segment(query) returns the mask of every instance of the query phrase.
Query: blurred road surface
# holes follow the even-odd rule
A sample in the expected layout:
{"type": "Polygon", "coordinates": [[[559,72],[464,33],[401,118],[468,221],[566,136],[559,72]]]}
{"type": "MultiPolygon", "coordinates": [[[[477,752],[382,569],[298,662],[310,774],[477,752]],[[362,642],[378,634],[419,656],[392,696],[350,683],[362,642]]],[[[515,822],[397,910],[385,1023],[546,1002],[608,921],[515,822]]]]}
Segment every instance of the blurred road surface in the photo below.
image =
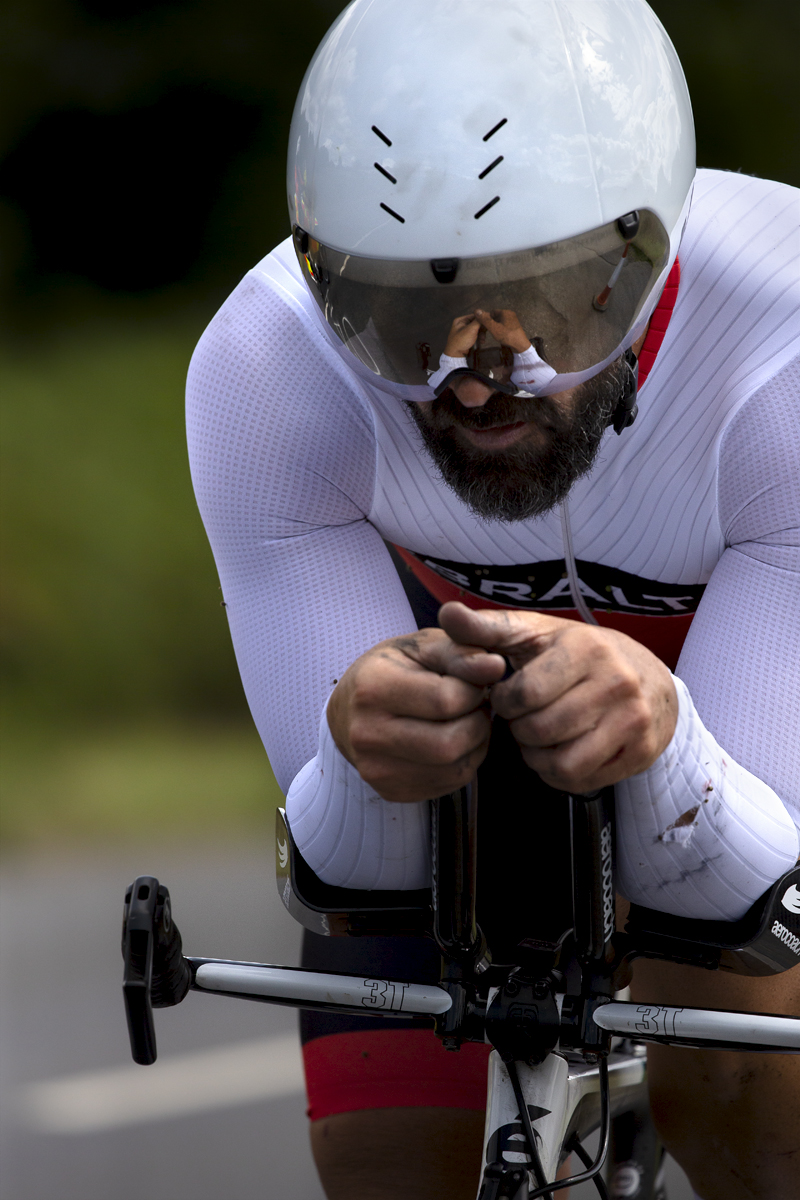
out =
{"type": "Polygon", "coordinates": [[[189,851],[150,847],[6,861],[0,890],[0,930],[3,971],[0,995],[0,1053],[2,1057],[2,1200],[324,1200],[308,1147],[295,1014],[291,1010],[191,993],[180,1007],[155,1013],[159,1059],[150,1069],[131,1064],[121,998],[119,936],[124,888],[136,874],[153,873],[170,887],[176,916],[188,953],[296,964],[299,928],[285,913],[276,895],[271,847],[213,845],[189,851]]]}
{"type": "MultiPolygon", "coordinates": [[[[192,849],[153,845],[6,859],[0,884],[0,1024],[2,1151],[0,1200],[324,1200],[308,1147],[295,1014],[291,1010],[192,992],[178,1008],[156,1012],[159,1062],[147,1069],[130,1062],[121,996],[120,926],[124,888],[137,874],[152,873],[169,887],[187,953],[295,965],[299,947],[298,928],[282,908],[275,887],[271,845],[202,844],[192,849]]],[[[690,1200],[691,1190],[672,1163],[670,1200],[690,1200]]],[[[575,1200],[597,1194],[589,1185],[575,1192],[575,1200]]]]}

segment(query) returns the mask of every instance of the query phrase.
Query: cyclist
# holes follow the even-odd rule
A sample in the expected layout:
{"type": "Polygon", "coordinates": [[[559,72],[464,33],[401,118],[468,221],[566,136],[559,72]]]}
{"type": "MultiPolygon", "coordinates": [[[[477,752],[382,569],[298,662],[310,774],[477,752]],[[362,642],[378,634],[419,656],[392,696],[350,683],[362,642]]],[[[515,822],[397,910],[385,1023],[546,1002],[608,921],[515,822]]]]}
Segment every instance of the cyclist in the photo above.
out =
{"type": "MultiPolygon", "coordinates": [[[[289,192],[294,234],[247,274],[204,333],[188,375],[189,439],[195,490],[214,551],[247,698],[282,788],[297,847],[324,882],[355,888],[414,889],[427,883],[428,800],[479,774],[479,916],[497,960],[525,934],[555,939],[568,923],[563,792],[616,785],[620,886],[626,898],[679,916],[735,920],[798,858],[798,464],[796,418],[799,372],[797,192],[780,184],[695,168],[691,111],[682,72],[667,35],[643,0],[461,0],[354,0],[323,41],[302,86],[290,137],[289,192]]],[[[309,1013],[302,1019],[315,1155],[329,1197],[468,1197],[477,1175],[485,1081],[485,1047],[447,1054],[425,1030],[309,1013]]],[[[651,1056],[651,1094],[658,1127],[704,1200],[793,1195],[800,1082],[794,1059],[663,1051],[651,1056]]],[[[796,973],[756,980],[649,964],[637,973],[637,996],[661,1001],[797,1012],[796,973]]],[[[436,952],[424,942],[307,938],[306,964],[406,978],[437,978],[436,952]]]]}

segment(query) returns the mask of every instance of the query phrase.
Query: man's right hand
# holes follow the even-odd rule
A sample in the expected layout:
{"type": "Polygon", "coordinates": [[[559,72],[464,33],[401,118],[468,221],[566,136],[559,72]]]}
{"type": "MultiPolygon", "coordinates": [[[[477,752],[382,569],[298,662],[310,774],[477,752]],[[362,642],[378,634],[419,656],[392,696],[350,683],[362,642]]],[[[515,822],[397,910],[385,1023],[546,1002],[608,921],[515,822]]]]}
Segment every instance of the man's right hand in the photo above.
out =
{"type": "Polygon", "coordinates": [[[505,674],[506,664],[500,655],[453,642],[442,630],[426,629],[379,643],[355,661],[340,680],[328,703],[327,720],[336,745],[365,781],[386,800],[401,802],[421,801],[444,795],[470,782],[486,754],[490,736],[488,689],[505,674]]]}

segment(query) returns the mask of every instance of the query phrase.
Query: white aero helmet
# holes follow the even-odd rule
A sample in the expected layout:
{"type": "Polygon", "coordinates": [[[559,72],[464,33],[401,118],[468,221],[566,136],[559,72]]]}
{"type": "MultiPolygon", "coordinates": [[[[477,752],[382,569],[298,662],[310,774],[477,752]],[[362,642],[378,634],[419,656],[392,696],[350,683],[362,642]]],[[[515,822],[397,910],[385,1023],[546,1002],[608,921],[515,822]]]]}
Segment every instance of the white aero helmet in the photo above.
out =
{"type": "Polygon", "coordinates": [[[404,399],[431,400],[459,370],[477,375],[504,392],[539,395],[558,392],[592,377],[634,345],[652,314],[678,250],[695,171],[693,118],[683,72],[665,29],[644,0],[408,0],[353,0],[331,28],[315,54],[300,90],[290,133],[288,184],[295,250],[329,338],[355,373],[404,399]],[[482,324],[472,347],[462,358],[442,358],[454,320],[477,311],[515,316],[530,341],[527,376],[517,356],[482,324]]]}

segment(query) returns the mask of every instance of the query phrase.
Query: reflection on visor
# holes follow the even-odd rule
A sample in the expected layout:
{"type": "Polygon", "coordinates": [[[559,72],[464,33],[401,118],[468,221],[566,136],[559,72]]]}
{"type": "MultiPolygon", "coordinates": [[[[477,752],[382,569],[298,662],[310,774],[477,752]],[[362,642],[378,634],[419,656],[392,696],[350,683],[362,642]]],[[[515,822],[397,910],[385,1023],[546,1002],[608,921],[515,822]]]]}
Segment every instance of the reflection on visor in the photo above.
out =
{"type": "Polygon", "coordinates": [[[443,368],[469,370],[508,391],[525,388],[525,361],[562,374],[586,370],[606,360],[625,339],[648,300],[668,258],[669,238],[657,217],[645,209],[580,236],[537,249],[478,258],[400,261],[372,259],[331,250],[295,226],[294,243],[303,275],[326,320],[344,344],[370,372],[392,382],[409,385],[425,384],[433,375],[439,381],[443,368]]]}

